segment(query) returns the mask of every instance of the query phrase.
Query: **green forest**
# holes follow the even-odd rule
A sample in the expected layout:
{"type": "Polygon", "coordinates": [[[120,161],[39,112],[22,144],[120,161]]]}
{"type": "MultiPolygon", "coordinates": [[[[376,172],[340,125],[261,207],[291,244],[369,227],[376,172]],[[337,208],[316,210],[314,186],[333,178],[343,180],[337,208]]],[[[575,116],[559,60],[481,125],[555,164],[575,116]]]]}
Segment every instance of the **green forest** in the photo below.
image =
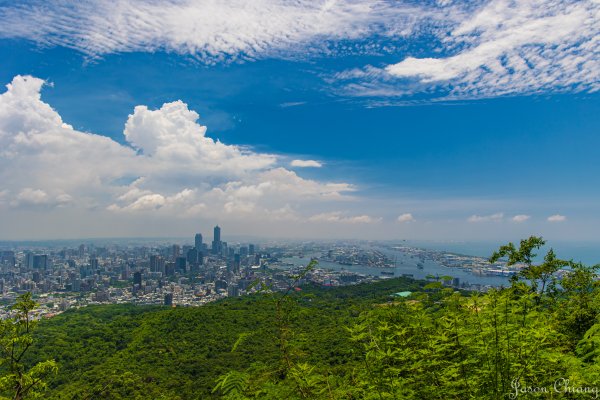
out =
{"type": "Polygon", "coordinates": [[[600,291],[596,273],[598,268],[558,258],[552,250],[537,256],[545,241],[535,236],[516,244],[508,243],[491,256],[491,262],[500,259],[524,266],[507,287],[495,289],[486,293],[459,291],[436,282],[397,278],[374,283],[332,288],[291,285],[287,292],[273,292],[264,287],[257,294],[220,301],[196,308],[123,305],[91,306],[66,312],[48,320],[29,322],[28,314],[36,304],[25,294],[16,305],[16,319],[3,321],[0,334],[1,367],[0,398],[13,399],[37,398],[52,399],[380,399],[583,399],[600,397],[600,291]],[[413,292],[407,298],[391,296],[400,290],[413,292]]]}

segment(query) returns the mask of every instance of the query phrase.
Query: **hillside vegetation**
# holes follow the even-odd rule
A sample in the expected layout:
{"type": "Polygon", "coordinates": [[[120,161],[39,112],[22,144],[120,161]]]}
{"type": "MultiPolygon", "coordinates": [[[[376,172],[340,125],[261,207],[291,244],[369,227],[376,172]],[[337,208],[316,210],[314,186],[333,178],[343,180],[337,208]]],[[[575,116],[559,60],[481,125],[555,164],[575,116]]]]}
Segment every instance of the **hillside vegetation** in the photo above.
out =
{"type": "Polygon", "coordinates": [[[506,257],[510,263],[521,263],[525,266],[509,287],[482,293],[463,293],[437,284],[398,278],[376,283],[329,289],[308,287],[283,293],[266,293],[231,299],[196,308],[143,307],[130,305],[97,306],[68,311],[37,326],[26,363],[54,360],[59,372],[47,379],[48,389],[41,395],[48,399],[197,399],[216,398],[239,399],[426,399],[597,398],[600,385],[600,291],[594,268],[558,259],[551,250],[539,264],[534,264],[534,251],[544,243],[534,236],[516,245],[503,246],[492,258],[506,257]],[[409,290],[414,294],[405,299],[390,298],[391,293],[409,290]],[[559,278],[555,272],[565,266],[569,270],[559,278]]]}

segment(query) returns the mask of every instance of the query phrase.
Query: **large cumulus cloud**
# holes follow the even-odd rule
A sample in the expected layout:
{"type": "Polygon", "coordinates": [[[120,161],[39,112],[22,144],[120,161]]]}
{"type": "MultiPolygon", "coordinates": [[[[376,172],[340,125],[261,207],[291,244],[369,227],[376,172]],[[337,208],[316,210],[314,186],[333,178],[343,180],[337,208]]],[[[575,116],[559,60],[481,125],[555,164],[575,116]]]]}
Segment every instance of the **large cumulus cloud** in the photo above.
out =
{"type": "Polygon", "coordinates": [[[107,137],[77,130],[63,121],[59,114],[40,98],[44,80],[29,76],[16,76],[0,97],[0,177],[1,183],[0,212],[10,212],[19,209],[43,209],[47,214],[57,209],[74,209],[97,210],[122,215],[189,217],[284,219],[301,219],[305,204],[348,200],[355,187],[347,183],[335,183],[306,179],[279,165],[278,156],[216,141],[206,135],[207,128],[199,123],[199,115],[181,101],[166,103],[155,111],[143,106],[136,107],[125,123],[124,135],[128,145],[121,144],[107,137]]]}

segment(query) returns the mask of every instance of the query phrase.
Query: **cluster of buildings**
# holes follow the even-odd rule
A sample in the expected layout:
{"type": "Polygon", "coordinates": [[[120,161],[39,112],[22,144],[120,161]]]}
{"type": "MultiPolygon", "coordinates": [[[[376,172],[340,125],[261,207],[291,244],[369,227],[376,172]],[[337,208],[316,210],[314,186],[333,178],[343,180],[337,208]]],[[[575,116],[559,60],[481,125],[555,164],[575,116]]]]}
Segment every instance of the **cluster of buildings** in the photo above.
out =
{"type": "MultiPolygon", "coordinates": [[[[469,269],[473,274],[512,274],[518,271],[519,266],[509,268],[503,262],[491,266],[484,258],[465,256],[401,246],[391,248],[402,252],[404,259],[391,258],[373,244],[307,242],[303,243],[262,243],[260,247],[251,243],[229,243],[222,240],[221,228],[215,225],[211,242],[205,242],[202,234],[198,233],[188,243],[146,242],[142,244],[122,241],[103,245],[87,244],[70,245],[2,244],[0,248],[0,319],[10,315],[10,306],[19,294],[30,292],[41,305],[38,312],[42,315],[51,316],[73,307],[108,303],[161,304],[167,306],[189,306],[200,305],[226,297],[245,295],[267,287],[271,290],[286,290],[294,281],[294,277],[313,259],[317,259],[324,264],[303,275],[298,285],[310,282],[323,286],[335,286],[368,282],[387,278],[379,275],[393,275],[394,268],[406,262],[420,265],[427,260],[432,260],[444,267],[457,267],[469,269]],[[344,269],[344,265],[364,266],[364,274],[344,269]],[[368,272],[375,268],[375,275],[368,272]]],[[[460,287],[458,277],[443,283],[449,286],[460,287]]],[[[431,274],[430,280],[439,278],[431,274]]],[[[485,288],[470,287],[479,291],[485,288]]],[[[401,273],[409,278],[413,275],[401,273]]]]}
{"type": "MultiPolygon", "coordinates": [[[[74,246],[30,246],[14,245],[9,248],[0,249],[0,317],[7,317],[10,313],[10,306],[19,294],[30,292],[41,306],[39,310],[40,315],[51,316],[73,307],[106,303],[162,304],[168,306],[186,306],[201,305],[221,298],[246,294],[267,286],[275,290],[288,288],[299,268],[282,267],[280,257],[285,256],[285,249],[277,247],[259,249],[257,245],[249,243],[232,244],[222,240],[220,227],[215,225],[211,244],[205,242],[201,233],[195,234],[193,244],[168,244],[136,245],[112,244],[103,245],[85,244],[74,246]],[[254,285],[258,281],[265,285],[254,285]]],[[[308,281],[327,286],[356,283],[370,278],[357,274],[316,269],[305,276],[300,284],[308,281]]]]}
{"type": "Polygon", "coordinates": [[[460,268],[470,271],[473,275],[480,276],[501,276],[508,277],[517,274],[525,266],[520,263],[512,265],[508,265],[506,261],[500,260],[494,263],[490,263],[488,258],[482,257],[458,254],[442,251],[429,250],[406,246],[395,246],[394,249],[399,250],[418,260],[422,263],[426,260],[430,260],[435,262],[444,267],[453,268],[460,268]]]}
{"type": "Polygon", "coordinates": [[[26,248],[19,246],[0,250],[0,297],[5,306],[4,315],[8,314],[8,305],[13,303],[18,294],[32,292],[37,301],[42,304],[41,313],[51,315],[65,310],[69,307],[100,303],[123,303],[181,305],[200,304],[227,296],[237,296],[247,292],[251,282],[259,275],[266,275],[266,269],[256,246],[252,244],[239,244],[233,247],[221,239],[221,228],[216,225],[210,247],[204,241],[201,233],[195,235],[193,244],[146,246],[126,246],[118,245],[96,246],[92,244],[61,248],[45,247],[26,248]]]}
{"type": "Polygon", "coordinates": [[[343,246],[334,246],[321,254],[319,260],[334,262],[341,265],[358,265],[379,268],[395,268],[395,260],[391,259],[382,252],[374,249],[366,249],[357,245],[345,245],[343,246]]]}

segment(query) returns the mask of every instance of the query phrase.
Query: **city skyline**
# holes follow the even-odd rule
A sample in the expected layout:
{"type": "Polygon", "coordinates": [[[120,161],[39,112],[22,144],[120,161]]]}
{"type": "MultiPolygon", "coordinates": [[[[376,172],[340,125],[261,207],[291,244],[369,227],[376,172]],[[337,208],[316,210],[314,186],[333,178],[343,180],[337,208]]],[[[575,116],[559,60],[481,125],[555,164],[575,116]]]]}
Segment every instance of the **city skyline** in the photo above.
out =
{"type": "Polygon", "coordinates": [[[73,4],[34,1],[0,5],[0,82],[7,87],[0,96],[0,240],[118,237],[171,237],[197,233],[197,226],[223,225],[236,234],[267,238],[484,240],[502,242],[536,234],[552,240],[597,241],[600,222],[597,149],[600,145],[600,72],[598,4],[592,1],[537,1],[525,4],[499,0],[464,3],[451,1],[411,2],[347,1],[318,3],[269,0],[258,4],[167,2],[141,2],[117,8],[100,0],[73,4]]]}

